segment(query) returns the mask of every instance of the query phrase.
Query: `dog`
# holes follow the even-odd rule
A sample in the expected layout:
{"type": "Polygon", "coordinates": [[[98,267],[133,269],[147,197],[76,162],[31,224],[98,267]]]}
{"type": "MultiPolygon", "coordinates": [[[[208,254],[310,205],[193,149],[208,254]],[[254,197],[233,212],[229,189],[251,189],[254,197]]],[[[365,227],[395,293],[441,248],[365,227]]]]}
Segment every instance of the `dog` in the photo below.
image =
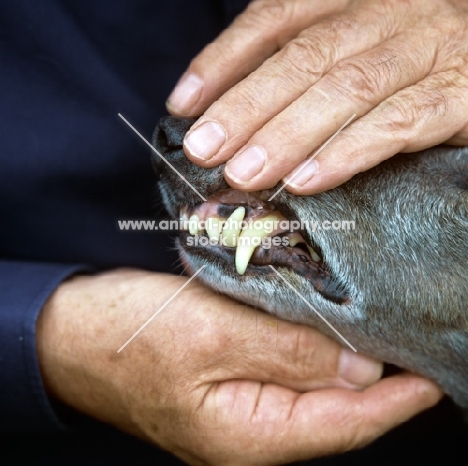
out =
{"type": "Polygon", "coordinates": [[[357,175],[340,187],[312,196],[296,196],[283,189],[272,198],[280,186],[259,192],[245,193],[229,188],[223,177],[223,166],[207,169],[196,166],[187,159],[182,149],[183,137],[195,120],[165,116],[160,122],[153,135],[153,145],[178,173],[154,153],[152,159],[164,204],[171,216],[190,224],[180,232],[177,244],[182,261],[192,273],[205,266],[198,278],[209,287],[286,320],[313,326],[341,343],[345,340],[360,352],[432,379],[462,408],[468,409],[468,148],[441,146],[412,154],[399,154],[368,171],[357,175]],[[262,239],[258,246],[235,244],[233,239],[243,237],[262,239]],[[224,226],[234,217],[245,224],[241,231],[224,226]],[[324,227],[344,220],[355,229],[337,229],[324,227]],[[266,219],[278,221],[269,233],[265,227],[266,219]],[[190,221],[206,221],[204,231],[190,221]],[[285,222],[296,226],[288,229],[285,222]]]}

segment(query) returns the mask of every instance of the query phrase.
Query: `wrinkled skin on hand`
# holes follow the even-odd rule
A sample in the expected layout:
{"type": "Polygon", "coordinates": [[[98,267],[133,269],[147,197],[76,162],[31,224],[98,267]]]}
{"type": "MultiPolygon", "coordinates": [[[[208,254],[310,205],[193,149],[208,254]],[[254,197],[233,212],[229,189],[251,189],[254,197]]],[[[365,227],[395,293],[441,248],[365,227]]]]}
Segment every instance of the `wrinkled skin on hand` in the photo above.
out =
{"type": "Polygon", "coordinates": [[[49,299],[40,315],[37,326],[38,357],[46,388],[51,396],[79,411],[167,449],[192,465],[275,465],[359,447],[440,400],[441,392],[434,384],[418,376],[406,374],[380,380],[381,364],[346,350],[313,329],[284,322],[212,292],[194,281],[176,295],[188,278],[131,270],[119,270],[95,276],[75,277],[63,283],[49,299]],[[121,352],[117,351],[171,298],[167,305],[121,352]]]}
{"type": "Polygon", "coordinates": [[[185,151],[193,162],[202,166],[211,167],[226,161],[225,178],[232,187],[249,191],[272,187],[281,179],[288,184],[286,189],[296,194],[311,194],[335,187],[359,172],[366,170],[399,152],[413,152],[444,142],[459,145],[468,145],[468,2],[463,0],[266,0],[255,0],[232,25],[194,59],[168,101],[168,110],[176,115],[201,116],[185,139],[185,151]],[[310,161],[311,156],[348,121],[347,127],[310,161]]]}

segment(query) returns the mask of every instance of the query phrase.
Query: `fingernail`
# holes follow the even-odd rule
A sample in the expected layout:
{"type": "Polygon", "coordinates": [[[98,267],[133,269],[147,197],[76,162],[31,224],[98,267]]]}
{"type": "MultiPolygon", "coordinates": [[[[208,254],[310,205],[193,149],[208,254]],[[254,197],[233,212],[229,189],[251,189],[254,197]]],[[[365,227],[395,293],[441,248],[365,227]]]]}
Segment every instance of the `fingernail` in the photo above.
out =
{"type": "Polygon", "coordinates": [[[255,146],[250,146],[241,152],[228,162],[225,168],[225,171],[232,180],[239,184],[244,184],[260,173],[262,171],[267,159],[265,150],[260,146],[253,145],[255,146]]]}
{"type": "Polygon", "coordinates": [[[169,109],[175,113],[182,114],[189,113],[198,101],[203,91],[203,83],[202,79],[193,73],[189,73],[182,76],[167,100],[166,104],[169,109]]]}
{"type": "Polygon", "coordinates": [[[209,160],[217,153],[226,140],[226,135],[224,129],[217,123],[210,121],[204,123],[195,129],[187,134],[184,140],[184,145],[191,155],[202,160],[209,160]]]}
{"type": "Polygon", "coordinates": [[[318,163],[314,160],[309,159],[303,162],[294,169],[291,174],[286,177],[286,183],[293,187],[299,188],[306,184],[318,171],[318,163]]]}
{"type": "Polygon", "coordinates": [[[381,378],[383,367],[382,363],[347,349],[343,349],[339,358],[338,375],[347,381],[355,385],[362,386],[367,386],[375,382],[381,378]]]}

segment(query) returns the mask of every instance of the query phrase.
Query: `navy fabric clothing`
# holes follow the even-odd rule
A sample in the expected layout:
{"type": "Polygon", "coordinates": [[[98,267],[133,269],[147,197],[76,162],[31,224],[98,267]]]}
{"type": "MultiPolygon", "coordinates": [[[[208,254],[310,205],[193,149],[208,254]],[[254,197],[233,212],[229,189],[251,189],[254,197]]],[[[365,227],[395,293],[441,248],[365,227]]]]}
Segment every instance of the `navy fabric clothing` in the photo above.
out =
{"type": "Polygon", "coordinates": [[[47,297],[66,276],[81,270],[83,264],[101,269],[125,265],[160,271],[174,270],[174,258],[169,235],[163,233],[119,231],[117,220],[154,218],[160,208],[148,149],[116,115],[120,112],[149,138],[158,119],[165,113],[164,101],[191,58],[225,26],[247,2],[131,0],[21,1],[0,4],[0,98],[2,113],[0,129],[0,260],[0,429],[4,431],[25,431],[61,428],[43,390],[35,353],[35,320],[47,297]]]}
{"type": "Polygon", "coordinates": [[[1,261],[0,266],[0,344],[0,404],[1,408],[0,429],[6,431],[34,431],[57,428],[59,422],[45,395],[36,357],[35,338],[35,325],[38,312],[54,289],[69,275],[87,269],[78,265],[51,264],[1,261]]]}
{"type": "MultiPolygon", "coordinates": [[[[162,214],[150,161],[149,148],[116,116],[120,112],[149,139],[157,120],[165,113],[164,101],[191,58],[245,7],[247,0],[16,0],[0,2],[0,227],[0,432],[0,463],[8,465],[130,465],[154,464],[156,458],[164,464],[181,464],[164,453],[91,420],[75,417],[49,400],[43,388],[35,350],[35,322],[44,303],[59,283],[71,275],[121,266],[132,266],[157,271],[177,271],[168,233],[119,231],[117,220],[154,218],[162,214]]],[[[363,464],[363,458],[375,463],[383,451],[390,461],[398,453],[377,443],[363,453],[344,455],[337,464],[363,464]]],[[[440,425],[449,438],[446,449],[456,452],[459,445],[447,426],[454,425],[451,419],[440,425]]],[[[435,458],[433,449],[424,457],[418,456],[420,443],[409,435],[415,460],[435,458]]],[[[419,424],[432,431],[426,415],[419,424]]],[[[331,464],[332,459],[324,459],[316,464],[331,464]]],[[[399,438],[406,438],[408,430],[404,430],[399,438]]]]}

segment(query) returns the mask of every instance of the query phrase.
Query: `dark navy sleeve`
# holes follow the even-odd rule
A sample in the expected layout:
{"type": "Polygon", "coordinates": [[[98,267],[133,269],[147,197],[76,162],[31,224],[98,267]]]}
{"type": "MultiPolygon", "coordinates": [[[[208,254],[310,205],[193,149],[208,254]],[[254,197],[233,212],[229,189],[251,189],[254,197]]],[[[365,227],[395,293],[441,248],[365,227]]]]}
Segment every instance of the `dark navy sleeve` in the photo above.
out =
{"type": "Polygon", "coordinates": [[[46,300],[62,281],[71,275],[88,269],[84,266],[1,261],[0,267],[0,431],[30,431],[59,429],[63,428],[55,413],[45,392],[37,360],[35,330],[37,318],[46,300]]]}
{"type": "Polygon", "coordinates": [[[162,272],[181,273],[170,235],[163,231],[119,231],[118,221],[128,219],[153,219],[165,215],[159,201],[148,149],[117,115],[121,113],[149,139],[159,118],[166,113],[164,101],[191,58],[219,33],[248,0],[175,0],[171,1],[137,0],[40,0],[16,0],[12,2],[0,2],[0,107],[2,114],[0,129],[0,431],[36,431],[61,428],[53,403],[49,401],[43,387],[36,355],[35,322],[44,303],[56,287],[69,276],[84,270],[82,266],[69,264],[90,264],[95,271],[124,266],[162,272]]]}

